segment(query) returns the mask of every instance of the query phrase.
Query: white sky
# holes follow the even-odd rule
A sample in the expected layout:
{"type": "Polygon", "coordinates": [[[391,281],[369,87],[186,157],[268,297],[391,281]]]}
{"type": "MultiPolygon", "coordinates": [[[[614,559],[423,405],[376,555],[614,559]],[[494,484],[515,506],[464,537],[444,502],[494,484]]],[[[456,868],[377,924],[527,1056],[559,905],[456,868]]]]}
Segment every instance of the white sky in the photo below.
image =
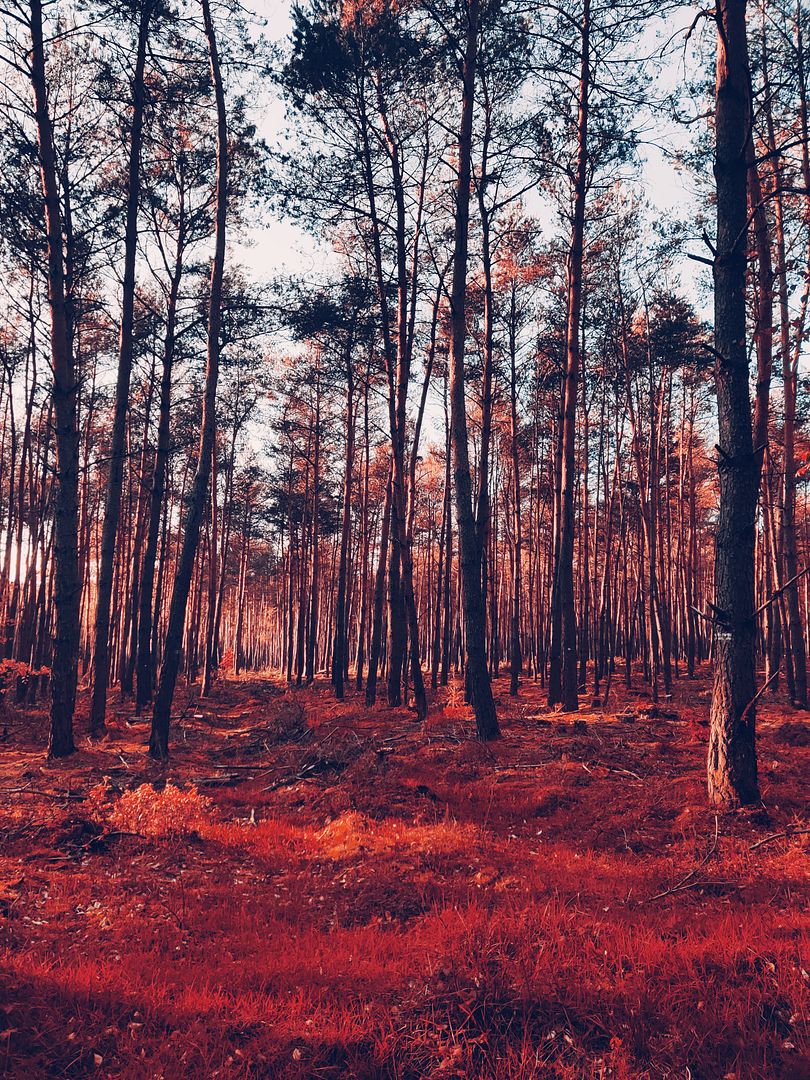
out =
{"type": "MultiPolygon", "coordinates": [[[[306,273],[316,267],[323,257],[314,238],[292,223],[268,215],[271,219],[261,227],[252,230],[249,246],[238,245],[238,260],[264,280],[286,273],[306,273]]],[[[246,6],[264,21],[264,33],[271,42],[283,44],[291,29],[291,16],[292,0],[246,0],[246,6]]],[[[285,107],[271,85],[267,85],[256,117],[260,133],[271,147],[275,144],[278,134],[285,128],[285,107]]]]}
{"type": "MultiPolygon", "coordinates": [[[[285,273],[307,273],[320,268],[329,257],[328,245],[319,246],[314,238],[290,222],[270,217],[265,223],[251,231],[248,244],[237,245],[237,258],[259,277],[266,280],[285,273]]],[[[663,214],[685,215],[694,203],[694,195],[689,186],[689,178],[678,171],[659,148],[650,145],[646,148],[642,180],[647,200],[663,214]]],[[[264,23],[264,32],[270,41],[283,44],[290,31],[292,0],[247,0],[248,5],[264,23]]],[[[259,105],[257,119],[262,136],[272,146],[285,126],[285,106],[269,85],[259,105]]],[[[684,260],[679,269],[682,282],[700,308],[697,283],[703,273],[696,264],[684,260]]],[[[690,6],[685,4],[678,14],[669,19],[664,34],[667,38],[689,27],[692,17],[690,6]]],[[[679,62],[673,62],[664,77],[674,84],[683,73],[679,62]]],[[[666,142],[676,139],[686,141],[692,136],[681,130],[668,133],[666,142]]],[[[643,43],[644,51],[654,46],[656,30],[643,43]]]]}

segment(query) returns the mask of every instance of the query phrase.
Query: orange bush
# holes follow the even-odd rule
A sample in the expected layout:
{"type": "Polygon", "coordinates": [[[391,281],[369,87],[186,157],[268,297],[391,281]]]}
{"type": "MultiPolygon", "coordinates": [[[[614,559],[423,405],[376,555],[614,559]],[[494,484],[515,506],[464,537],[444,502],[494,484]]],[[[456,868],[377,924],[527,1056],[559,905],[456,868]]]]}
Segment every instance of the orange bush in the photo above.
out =
{"type": "Polygon", "coordinates": [[[162,790],[156,790],[151,784],[145,784],[126,792],[110,805],[106,800],[107,788],[102,784],[92,789],[88,796],[94,817],[118,831],[136,833],[143,836],[156,837],[179,836],[198,831],[207,821],[211,806],[210,801],[200,794],[193,785],[183,790],[168,782],[162,790]]]}
{"type": "Polygon", "coordinates": [[[28,680],[33,677],[46,675],[50,675],[50,669],[46,667],[36,668],[24,662],[12,659],[1,659],[0,664],[0,692],[9,686],[16,679],[28,680]]]}

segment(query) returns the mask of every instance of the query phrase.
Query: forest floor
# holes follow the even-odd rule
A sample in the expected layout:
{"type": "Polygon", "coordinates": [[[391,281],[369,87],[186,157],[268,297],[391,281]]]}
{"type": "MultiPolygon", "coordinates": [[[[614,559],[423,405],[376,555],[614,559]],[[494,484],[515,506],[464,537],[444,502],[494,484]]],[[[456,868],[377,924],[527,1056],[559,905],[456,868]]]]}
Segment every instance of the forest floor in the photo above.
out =
{"type": "Polygon", "coordinates": [[[528,680],[512,701],[505,676],[495,683],[504,738],[488,746],[471,739],[472,720],[455,687],[437,693],[424,729],[407,709],[366,708],[354,690],[336,704],[326,682],[300,692],[257,678],[221,681],[204,703],[179,690],[170,766],[164,772],[145,757],[146,724],[114,701],[109,736],[92,746],[84,736],[87,701],[80,702],[79,752],[66,762],[45,762],[45,712],[7,708],[0,760],[0,1077],[267,1078],[679,1078],[701,1080],[810,1077],[810,991],[807,786],[810,775],[810,724],[770,702],[760,709],[762,808],[717,817],[704,802],[707,680],[678,681],[673,702],[657,707],[618,686],[609,711],[583,707],[576,719],[544,708],[542,689],[528,680]]]}

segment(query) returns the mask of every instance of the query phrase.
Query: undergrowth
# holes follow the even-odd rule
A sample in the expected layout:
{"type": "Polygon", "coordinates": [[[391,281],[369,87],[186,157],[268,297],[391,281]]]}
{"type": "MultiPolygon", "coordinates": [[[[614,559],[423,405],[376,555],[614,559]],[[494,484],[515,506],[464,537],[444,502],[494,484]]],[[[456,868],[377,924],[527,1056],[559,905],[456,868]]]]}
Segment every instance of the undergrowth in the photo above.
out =
{"type": "Polygon", "coordinates": [[[503,721],[505,738],[491,749],[460,737],[465,712],[458,693],[423,732],[406,713],[365,712],[356,698],[336,707],[319,687],[296,696],[310,721],[267,747],[261,741],[288,700],[231,682],[201,721],[183,731],[168,776],[146,764],[136,733],[123,726],[65,766],[32,773],[41,748],[19,744],[2,759],[3,786],[15,789],[0,846],[0,1077],[374,1078],[615,1080],[802,1080],[810,1075],[807,868],[803,785],[810,749],[781,735],[782,717],[765,713],[762,737],[764,809],[718,818],[702,802],[701,714],[687,697],[672,720],[593,714],[584,731],[557,717],[538,725],[530,687],[503,721]]]}

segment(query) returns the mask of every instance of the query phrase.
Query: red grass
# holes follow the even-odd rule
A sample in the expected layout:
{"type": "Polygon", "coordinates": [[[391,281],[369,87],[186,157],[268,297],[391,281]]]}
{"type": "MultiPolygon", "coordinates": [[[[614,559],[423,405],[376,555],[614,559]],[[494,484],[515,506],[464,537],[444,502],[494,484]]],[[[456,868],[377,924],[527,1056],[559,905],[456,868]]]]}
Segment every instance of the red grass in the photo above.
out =
{"type": "Polygon", "coordinates": [[[718,819],[703,804],[703,729],[695,687],[684,687],[673,718],[588,714],[585,731],[541,708],[539,692],[529,684],[516,704],[502,700],[504,740],[490,748],[468,740],[469,718],[457,698],[421,732],[405,710],[365,710],[355,698],[337,706],[322,687],[297,695],[279,694],[268,682],[227,682],[177,731],[169,783],[143,755],[143,729],[128,725],[124,706],[101,747],[85,747],[66,765],[42,764],[43,717],[17,713],[0,771],[6,826],[0,845],[0,1075],[19,1077],[556,1077],[803,1078],[810,1075],[806,835],[787,836],[751,850],[764,837],[802,824],[809,750],[778,738],[784,718],[772,709],[763,713],[762,766],[766,809],[718,819]],[[40,794],[69,790],[82,797],[68,802],[40,794]],[[655,899],[684,879],[687,887],[655,899]]]}

